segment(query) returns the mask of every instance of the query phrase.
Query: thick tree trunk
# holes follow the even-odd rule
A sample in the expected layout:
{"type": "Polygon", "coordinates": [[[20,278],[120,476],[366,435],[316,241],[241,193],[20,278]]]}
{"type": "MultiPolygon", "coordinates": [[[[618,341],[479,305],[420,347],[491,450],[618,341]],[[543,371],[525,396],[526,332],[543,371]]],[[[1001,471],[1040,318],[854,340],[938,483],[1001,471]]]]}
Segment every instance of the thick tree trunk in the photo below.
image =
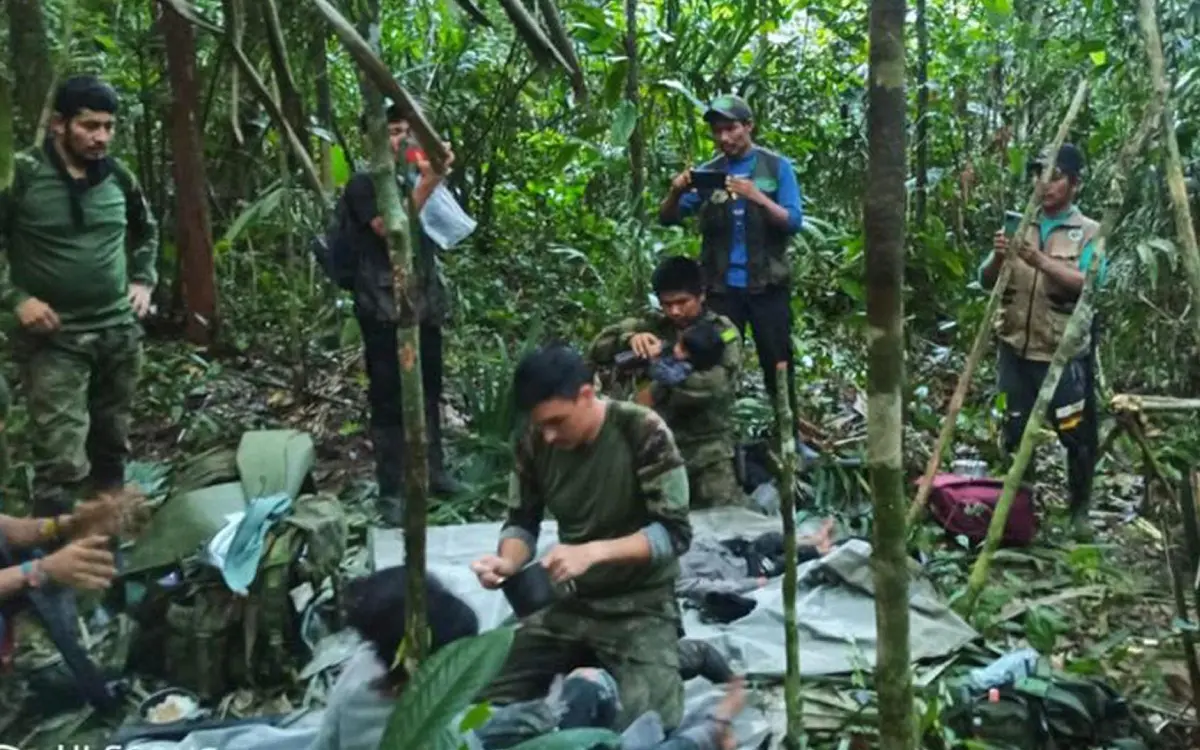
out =
{"type": "Polygon", "coordinates": [[[166,49],[167,66],[172,95],[170,134],[176,201],[176,230],[179,252],[183,303],[186,316],[185,333],[188,340],[199,345],[211,345],[217,329],[217,314],[214,258],[203,147],[198,126],[198,88],[195,65],[195,34],[191,23],[179,14],[167,3],[163,3],[160,21],[166,49]]]}
{"type": "Polygon", "coordinates": [[[15,140],[19,147],[25,147],[33,142],[43,108],[54,79],[54,70],[41,0],[6,0],[8,11],[10,58],[13,72],[19,70],[23,73],[13,79],[13,111],[15,140]]]}
{"type": "Polygon", "coordinates": [[[879,697],[880,747],[884,750],[912,750],[915,740],[910,663],[908,594],[909,576],[906,549],[906,498],[903,481],[902,442],[902,390],[904,374],[903,292],[906,189],[905,0],[871,0],[869,29],[868,172],[864,207],[868,337],[868,464],[874,504],[874,543],[872,564],[874,573],[878,650],[876,686],[879,697]]]}

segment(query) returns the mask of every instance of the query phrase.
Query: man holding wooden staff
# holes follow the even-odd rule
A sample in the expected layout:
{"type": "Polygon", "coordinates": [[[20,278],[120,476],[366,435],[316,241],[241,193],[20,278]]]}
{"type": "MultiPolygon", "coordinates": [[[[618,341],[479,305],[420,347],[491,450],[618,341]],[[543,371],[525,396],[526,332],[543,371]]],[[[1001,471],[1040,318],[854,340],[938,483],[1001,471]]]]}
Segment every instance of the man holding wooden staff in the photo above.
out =
{"type": "MultiPolygon", "coordinates": [[[[1020,443],[1027,420],[1049,366],[1081,294],[1100,224],[1082,213],[1075,204],[1084,165],[1083,155],[1075,145],[1065,142],[1058,153],[1054,169],[1045,186],[1041,208],[1019,243],[1007,237],[1016,227],[996,231],[993,250],[978,271],[981,284],[989,290],[997,280],[1002,263],[1012,249],[1010,282],[1003,293],[995,327],[999,340],[998,388],[1006,397],[1006,414],[1003,438],[1005,452],[1011,454],[1020,443]]],[[[1093,326],[1065,367],[1051,403],[1049,419],[1067,452],[1069,504],[1072,524],[1079,530],[1086,529],[1093,477],[1098,455],[1098,428],[1094,389],[1095,330],[1093,326]]],[[[1046,160],[1045,154],[1028,165],[1030,178],[1037,179],[1046,160]]],[[[1103,259],[1096,278],[1102,282],[1105,271],[1103,259]]]]}

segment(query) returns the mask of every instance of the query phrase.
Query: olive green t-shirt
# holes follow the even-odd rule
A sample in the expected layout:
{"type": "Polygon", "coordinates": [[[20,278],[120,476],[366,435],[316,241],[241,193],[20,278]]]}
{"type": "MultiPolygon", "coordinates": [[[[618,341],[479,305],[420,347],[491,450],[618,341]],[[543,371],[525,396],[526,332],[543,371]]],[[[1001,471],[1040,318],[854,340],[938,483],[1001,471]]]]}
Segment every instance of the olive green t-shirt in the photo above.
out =
{"type": "Polygon", "coordinates": [[[0,250],[6,257],[5,278],[0,279],[0,302],[11,309],[33,296],[44,301],[58,314],[63,331],[95,331],[136,321],[127,294],[130,280],[152,287],[156,284],[157,225],[133,176],[117,162],[105,177],[81,190],[82,224],[74,220],[68,179],[43,147],[16,154],[13,185],[0,191],[0,250]],[[128,184],[124,186],[116,171],[121,169],[128,184]]]}
{"type": "Polygon", "coordinates": [[[678,557],[689,548],[692,534],[688,514],[689,503],[687,477],[682,459],[669,429],[658,414],[637,404],[606,400],[606,417],[602,429],[592,442],[571,451],[546,444],[538,431],[529,430],[518,443],[510,493],[510,512],[501,534],[502,538],[519,538],[534,550],[540,524],[547,511],[558,523],[559,541],[568,545],[627,536],[641,530],[648,536],[653,559],[645,564],[600,564],[575,581],[576,596],[585,599],[605,599],[651,590],[672,590],[679,573],[678,557]]]}

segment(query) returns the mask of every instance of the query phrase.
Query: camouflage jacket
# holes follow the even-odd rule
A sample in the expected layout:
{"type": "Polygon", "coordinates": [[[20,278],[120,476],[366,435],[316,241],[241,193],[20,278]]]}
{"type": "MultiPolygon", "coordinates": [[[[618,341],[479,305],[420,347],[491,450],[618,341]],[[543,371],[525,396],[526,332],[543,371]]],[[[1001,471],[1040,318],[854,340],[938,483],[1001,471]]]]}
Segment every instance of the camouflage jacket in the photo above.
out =
{"type": "MultiPolygon", "coordinates": [[[[735,388],[742,361],[740,337],[732,321],[707,309],[701,318],[714,322],[725,342],[725,350],[720,364],[708,370],[692,373],[677,387],[654,383],[649,386],[654,409],[659,412],[670,427],[681,450],[687,456],[700,444],[731,441],[733,403],[735,399],[735,388]]],[[[629,349],[630,338],[636,333],[652,333],[664,341],[664,350],[673,347],[679,332],[673,323],[662,313],[652,313],[640,318],[629,318],[604,329],[593,342],[589,351],[589,359],[595,368],[610,368],[618,354],[629,349]]]]}

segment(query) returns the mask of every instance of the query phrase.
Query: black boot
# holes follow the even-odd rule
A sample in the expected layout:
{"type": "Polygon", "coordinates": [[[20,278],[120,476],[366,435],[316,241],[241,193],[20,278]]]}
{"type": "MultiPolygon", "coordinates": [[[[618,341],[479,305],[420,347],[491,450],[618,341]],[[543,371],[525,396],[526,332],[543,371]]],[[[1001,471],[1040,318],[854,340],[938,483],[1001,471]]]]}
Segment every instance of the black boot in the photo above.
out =
{"type": "Polygon", "coordinates": [[[715,684],[727,683],[734,675],[728,663],[716,648],[707,642],[688,639],[681,639],[678,643],[680,674],[685,681],[697,676],[703,677],[715,684]]]}
{"type": "Polygon", "coordinates": [[[426,398],[426,423],[429,481],[430,494],[438,496],[453,496],[463,491],[463,485],[449,474],[445,466],[440,406],[437,401],[426,398]]]}
{"type": "Polygon", "coordinates": [[[403,490],[403,432],[401,426],[372,428],[372,436],[378,493],[376,507],[386,525],[393,527],[402,527],[404,522],[405,506],[403,490]]]}

